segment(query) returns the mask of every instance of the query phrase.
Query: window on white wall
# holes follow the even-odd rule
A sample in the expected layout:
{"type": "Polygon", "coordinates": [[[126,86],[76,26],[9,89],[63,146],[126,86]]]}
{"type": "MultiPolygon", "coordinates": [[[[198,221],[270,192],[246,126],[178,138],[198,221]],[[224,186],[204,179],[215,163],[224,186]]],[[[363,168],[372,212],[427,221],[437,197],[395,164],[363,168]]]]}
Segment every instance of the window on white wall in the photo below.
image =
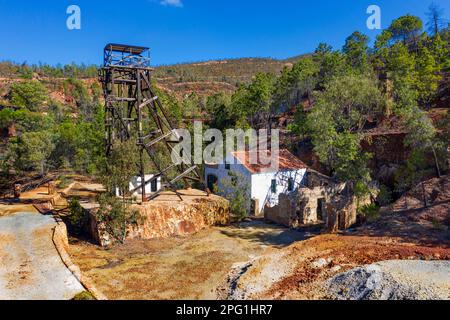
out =
{"type": "Polygon", "coordinates": [[[273,179],[271,183],[271,189],[272,193],[277,193],[277,180],[275,179],[273,179]]]}
{"type": "Polygon", "coordinates": [[[152,179],[151,186],[151,192],[155,192],[159,191],[157,189],[158,184],[158,180],[157,178],[153,180],[152,179]]]}
{"type": "Polygon", "coordinates": [[[294,187],[295,187],[294,183],[294,179],[293,178],[289,178],[288,181],[288,192],[290,192],[294,191],[294,187]]]}

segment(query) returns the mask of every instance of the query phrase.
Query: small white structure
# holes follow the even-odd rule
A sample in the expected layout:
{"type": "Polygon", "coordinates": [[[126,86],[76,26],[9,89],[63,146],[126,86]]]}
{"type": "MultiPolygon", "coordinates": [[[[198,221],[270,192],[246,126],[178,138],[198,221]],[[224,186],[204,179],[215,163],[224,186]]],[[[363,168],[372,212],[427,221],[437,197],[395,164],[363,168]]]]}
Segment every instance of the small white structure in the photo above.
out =
{"type": "MultiPolygon", "coordinates": [[[[141,182],[141,178],[140,176],[136,176],[134,177],[133,177],[129,184],[129,192],[134,191],[133,195],[131,196],[137,197],[141,195],[142,193],[141,182]]],[[[152,182],[148,183],[145,188],[145,193],[146,195],[150,195],[160,190],[161,190],[162,185],[161,184],[161,177],[157,177],[159,178],[152,180],[152,182]]],[[[149,181],[155,176],[153,175],[146,175],[145,177],[145,181],[149,181]]],[[[116,192],[116,194],[119,198],[121,195],[119,190],[117,187],[116,192]]]]}
{"type": "MultiPolygon", "coordinates": [[[[216,165],[207,164],[205,168],[205,179],[210,190],[217,190],[220,195],[227,196],[229,186],[230,174],[236,176],[244,181],[239,181],[238,185],[244,187],[245,196],[248,200],[247,204],[248,210],[259,214],[263,213],[266,206],[272,207],[278,205],[279,195],[296,191],[304,184],[306,176],[307,166],[300,160],[287,150],[283,149],[279,151],[279,168],[276,172],[268,165],[250,164],[251,153],[257,151],[244,151],[234,152],[227,156],[225,163],[216,165]],[[257,208],[252,208],[252,200],[260,206],[257,208]],[[233,163],[229,165],[226,163],[233,163]]],[[[271,157],[271,151],[264,151],[271,157]]]]}

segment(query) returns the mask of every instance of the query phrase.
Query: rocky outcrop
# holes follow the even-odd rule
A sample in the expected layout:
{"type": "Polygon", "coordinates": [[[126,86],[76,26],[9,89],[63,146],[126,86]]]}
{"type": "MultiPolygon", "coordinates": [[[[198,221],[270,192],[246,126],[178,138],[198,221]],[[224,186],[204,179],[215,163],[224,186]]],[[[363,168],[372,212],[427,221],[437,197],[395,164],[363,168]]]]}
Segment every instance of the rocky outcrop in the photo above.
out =
{"type": "Polygon", "coordinates": [[[129,238],[152,239],[186,235],[195,233],[210,226],[221,225],[225,225],[230,223],[230,213],[229,202],[223,198],[211,195],[210,197],[195,199],[193,201],[167,202],[160,202],[156,201],[141,205],[134,206],[130,209],[139,211],[144,219],[143,223],[129,233],[129,238]]]}
{"type": "MultiPolygon", "coordinates": [[[[145,239],[145,240],[187,235],[192,234],[211,226],[227,225],[231,222],[231,218],[229,202],[223,198],[213,195],[208,197],[204,195],[200,196],[194,193],[188,196],[183,196],[183,202],[177,198],[167,198],[163,195],[161,199],[138,205],[131,206],[130,210],[139,212],[142,219],[139,219],[138,225],[129,229],[127,239],[145,239]]],[[[89,213],[89,232],[94,241],[102,246],[106,246],[111,245],[112,241],[106,232],[104,227],[96,220],[96,213],[98,210],[98,205],[82,205],[89,213]]]]}

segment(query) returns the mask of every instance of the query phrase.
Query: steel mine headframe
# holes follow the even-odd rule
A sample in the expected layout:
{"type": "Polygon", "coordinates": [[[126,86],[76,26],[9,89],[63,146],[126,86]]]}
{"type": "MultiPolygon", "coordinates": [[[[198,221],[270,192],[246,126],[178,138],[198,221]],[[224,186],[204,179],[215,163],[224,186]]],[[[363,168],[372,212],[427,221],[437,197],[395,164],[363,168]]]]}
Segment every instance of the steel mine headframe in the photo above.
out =
{"type": "Polygon", "coordinates": [[[141,184],[131,192],[141,191],[143,203],[155,198],[164,190],[173,190],[181,200],[182,198],[176,187],[177,181],[184,180],[188,187],[193,181],[202,184],[209,196],[209,192],[198,167],[194,165],[162,163],[157,153],[164,152],[170,160],[174,145],[181,142],[181,138],[177,134],[166,111],[152,89],[151,76],[153,69],[150,68],[149,48],[144,47],[114,44],[108,44],[104,50],[104,65],[99,71],[99,77],[103,87],[105,102],[106,155],[108,159],[113,149],[115,141],[126,141],[135,140],[139,147],[140,171],[141,184]],[[146,195],[146,186],[161,177],[163,187],[158,191],[150,195],[146,195]],[[150,173],[154,175],[150,180],[145,181],[146,171],[144,157],[148,156],[157,171],[150,173]],[[156,127],[154,132],[144,132],[148,127],[156,127]]]}

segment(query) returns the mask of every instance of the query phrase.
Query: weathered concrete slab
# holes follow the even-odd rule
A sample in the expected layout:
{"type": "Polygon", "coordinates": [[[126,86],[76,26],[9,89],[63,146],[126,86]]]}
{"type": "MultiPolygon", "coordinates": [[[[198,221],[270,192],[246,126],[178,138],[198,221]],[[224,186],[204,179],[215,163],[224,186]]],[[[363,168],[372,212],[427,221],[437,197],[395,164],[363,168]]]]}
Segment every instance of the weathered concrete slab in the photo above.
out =
{"type": "Polygon", "coordinates": [[[73,298],[77,294],[85,290],[75,277],[66,267],[62,261],[52,241],[53,229],[56,225],[53,217],[32,213],[19,213],[12,216],[0,217],[0,300],[65,300],[73,298]]]}

